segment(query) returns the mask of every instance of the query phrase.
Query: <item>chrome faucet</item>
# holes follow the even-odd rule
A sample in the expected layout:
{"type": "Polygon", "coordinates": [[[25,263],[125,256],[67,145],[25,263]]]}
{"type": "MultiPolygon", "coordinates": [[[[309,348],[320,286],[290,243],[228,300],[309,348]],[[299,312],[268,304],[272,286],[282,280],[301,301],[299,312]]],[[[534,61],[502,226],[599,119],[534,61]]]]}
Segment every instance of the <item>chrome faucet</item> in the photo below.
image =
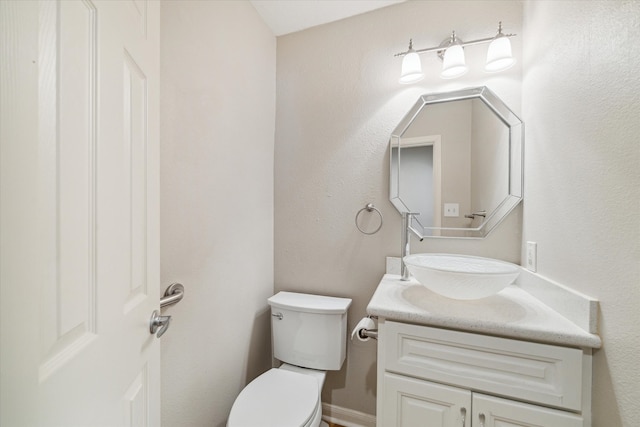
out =
{"type": "Polygon", "coordinates": [[[410,254],[410,231],[421,241],[423,241],[424,237],[416,228],[411,225],[411,221],[412,217],[420,213],[407,212],[403,212],[402,217],[403,227],[402,225],[401,246],[401,280],[408,281],[410,278],[410,273],[404,262],[404,257],[410,254]]]}

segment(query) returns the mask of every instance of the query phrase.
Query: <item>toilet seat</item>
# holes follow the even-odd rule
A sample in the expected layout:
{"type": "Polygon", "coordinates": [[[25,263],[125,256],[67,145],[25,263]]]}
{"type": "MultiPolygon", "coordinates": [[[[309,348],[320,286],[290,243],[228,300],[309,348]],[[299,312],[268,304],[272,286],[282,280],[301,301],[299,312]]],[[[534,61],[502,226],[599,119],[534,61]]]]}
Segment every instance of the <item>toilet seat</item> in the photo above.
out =
{"type": "Polygon", "coordinates": [[[282,369],[274,368],[259,376],[244,388],[234,403],[229,416],[227,427],[305,427],[311,424],[320,406],[320,400],[318,382],[314,377],[282,369]]]}

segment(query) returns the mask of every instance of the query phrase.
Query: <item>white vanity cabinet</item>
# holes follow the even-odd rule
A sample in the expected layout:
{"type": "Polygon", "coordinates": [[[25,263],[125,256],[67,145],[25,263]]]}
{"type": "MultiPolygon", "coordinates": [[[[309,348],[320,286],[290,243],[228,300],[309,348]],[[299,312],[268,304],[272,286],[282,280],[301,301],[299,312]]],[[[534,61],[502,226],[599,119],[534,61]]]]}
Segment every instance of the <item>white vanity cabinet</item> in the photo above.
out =
{"type": "Polygon", "coordinates": [[[590,427],[591,351],[582,349],[537,343],[390,321],[379,318],[377,427],[411,427],[415,426],[444,427],[508,427],[512,426],[561,427],[590,427]]]}

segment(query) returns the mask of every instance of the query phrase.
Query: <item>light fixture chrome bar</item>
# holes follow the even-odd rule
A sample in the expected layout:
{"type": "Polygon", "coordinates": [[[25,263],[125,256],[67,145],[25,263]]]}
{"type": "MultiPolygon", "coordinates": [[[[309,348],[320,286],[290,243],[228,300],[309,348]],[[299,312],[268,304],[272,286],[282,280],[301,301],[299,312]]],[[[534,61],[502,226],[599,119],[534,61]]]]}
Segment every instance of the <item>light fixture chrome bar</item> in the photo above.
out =
{"type": "MultiPolygon", "coordinates": [[[[494,40],[495,36],[491,37],[480,39],[464,42],[459,43],[462,47],[479,44],[488,43],[494,40]]],[[[442,46],[433,47],[429,48],[412,50],[414,52],[419,54],[431,52],[436,52],[446,50],[442,46]]],[[[407,51],[395,54],[393,57],[404,56],[410,52],[408,49],[407,51]]],[[[508,37],[513,37],[518,34],[503,34],[503,36],[508,37]]]]}

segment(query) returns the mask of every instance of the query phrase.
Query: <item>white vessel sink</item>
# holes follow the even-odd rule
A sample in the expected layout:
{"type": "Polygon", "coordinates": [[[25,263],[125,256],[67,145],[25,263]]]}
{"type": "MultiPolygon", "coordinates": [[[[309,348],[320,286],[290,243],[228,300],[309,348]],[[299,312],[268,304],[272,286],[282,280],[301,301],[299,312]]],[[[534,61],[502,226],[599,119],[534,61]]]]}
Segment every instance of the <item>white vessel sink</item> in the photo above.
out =
{"type": "Polygon", "coordinates": [[[470,300],[483,298],[495,294],[515,281],[520,272],[520,267],[514,264],[493,259],[462,255],[442,254],[429,254],[424,253],[405,256],[403,260],[411,273],[422,285],[432,291],[449,298],[463,300],[470,300]]]}

